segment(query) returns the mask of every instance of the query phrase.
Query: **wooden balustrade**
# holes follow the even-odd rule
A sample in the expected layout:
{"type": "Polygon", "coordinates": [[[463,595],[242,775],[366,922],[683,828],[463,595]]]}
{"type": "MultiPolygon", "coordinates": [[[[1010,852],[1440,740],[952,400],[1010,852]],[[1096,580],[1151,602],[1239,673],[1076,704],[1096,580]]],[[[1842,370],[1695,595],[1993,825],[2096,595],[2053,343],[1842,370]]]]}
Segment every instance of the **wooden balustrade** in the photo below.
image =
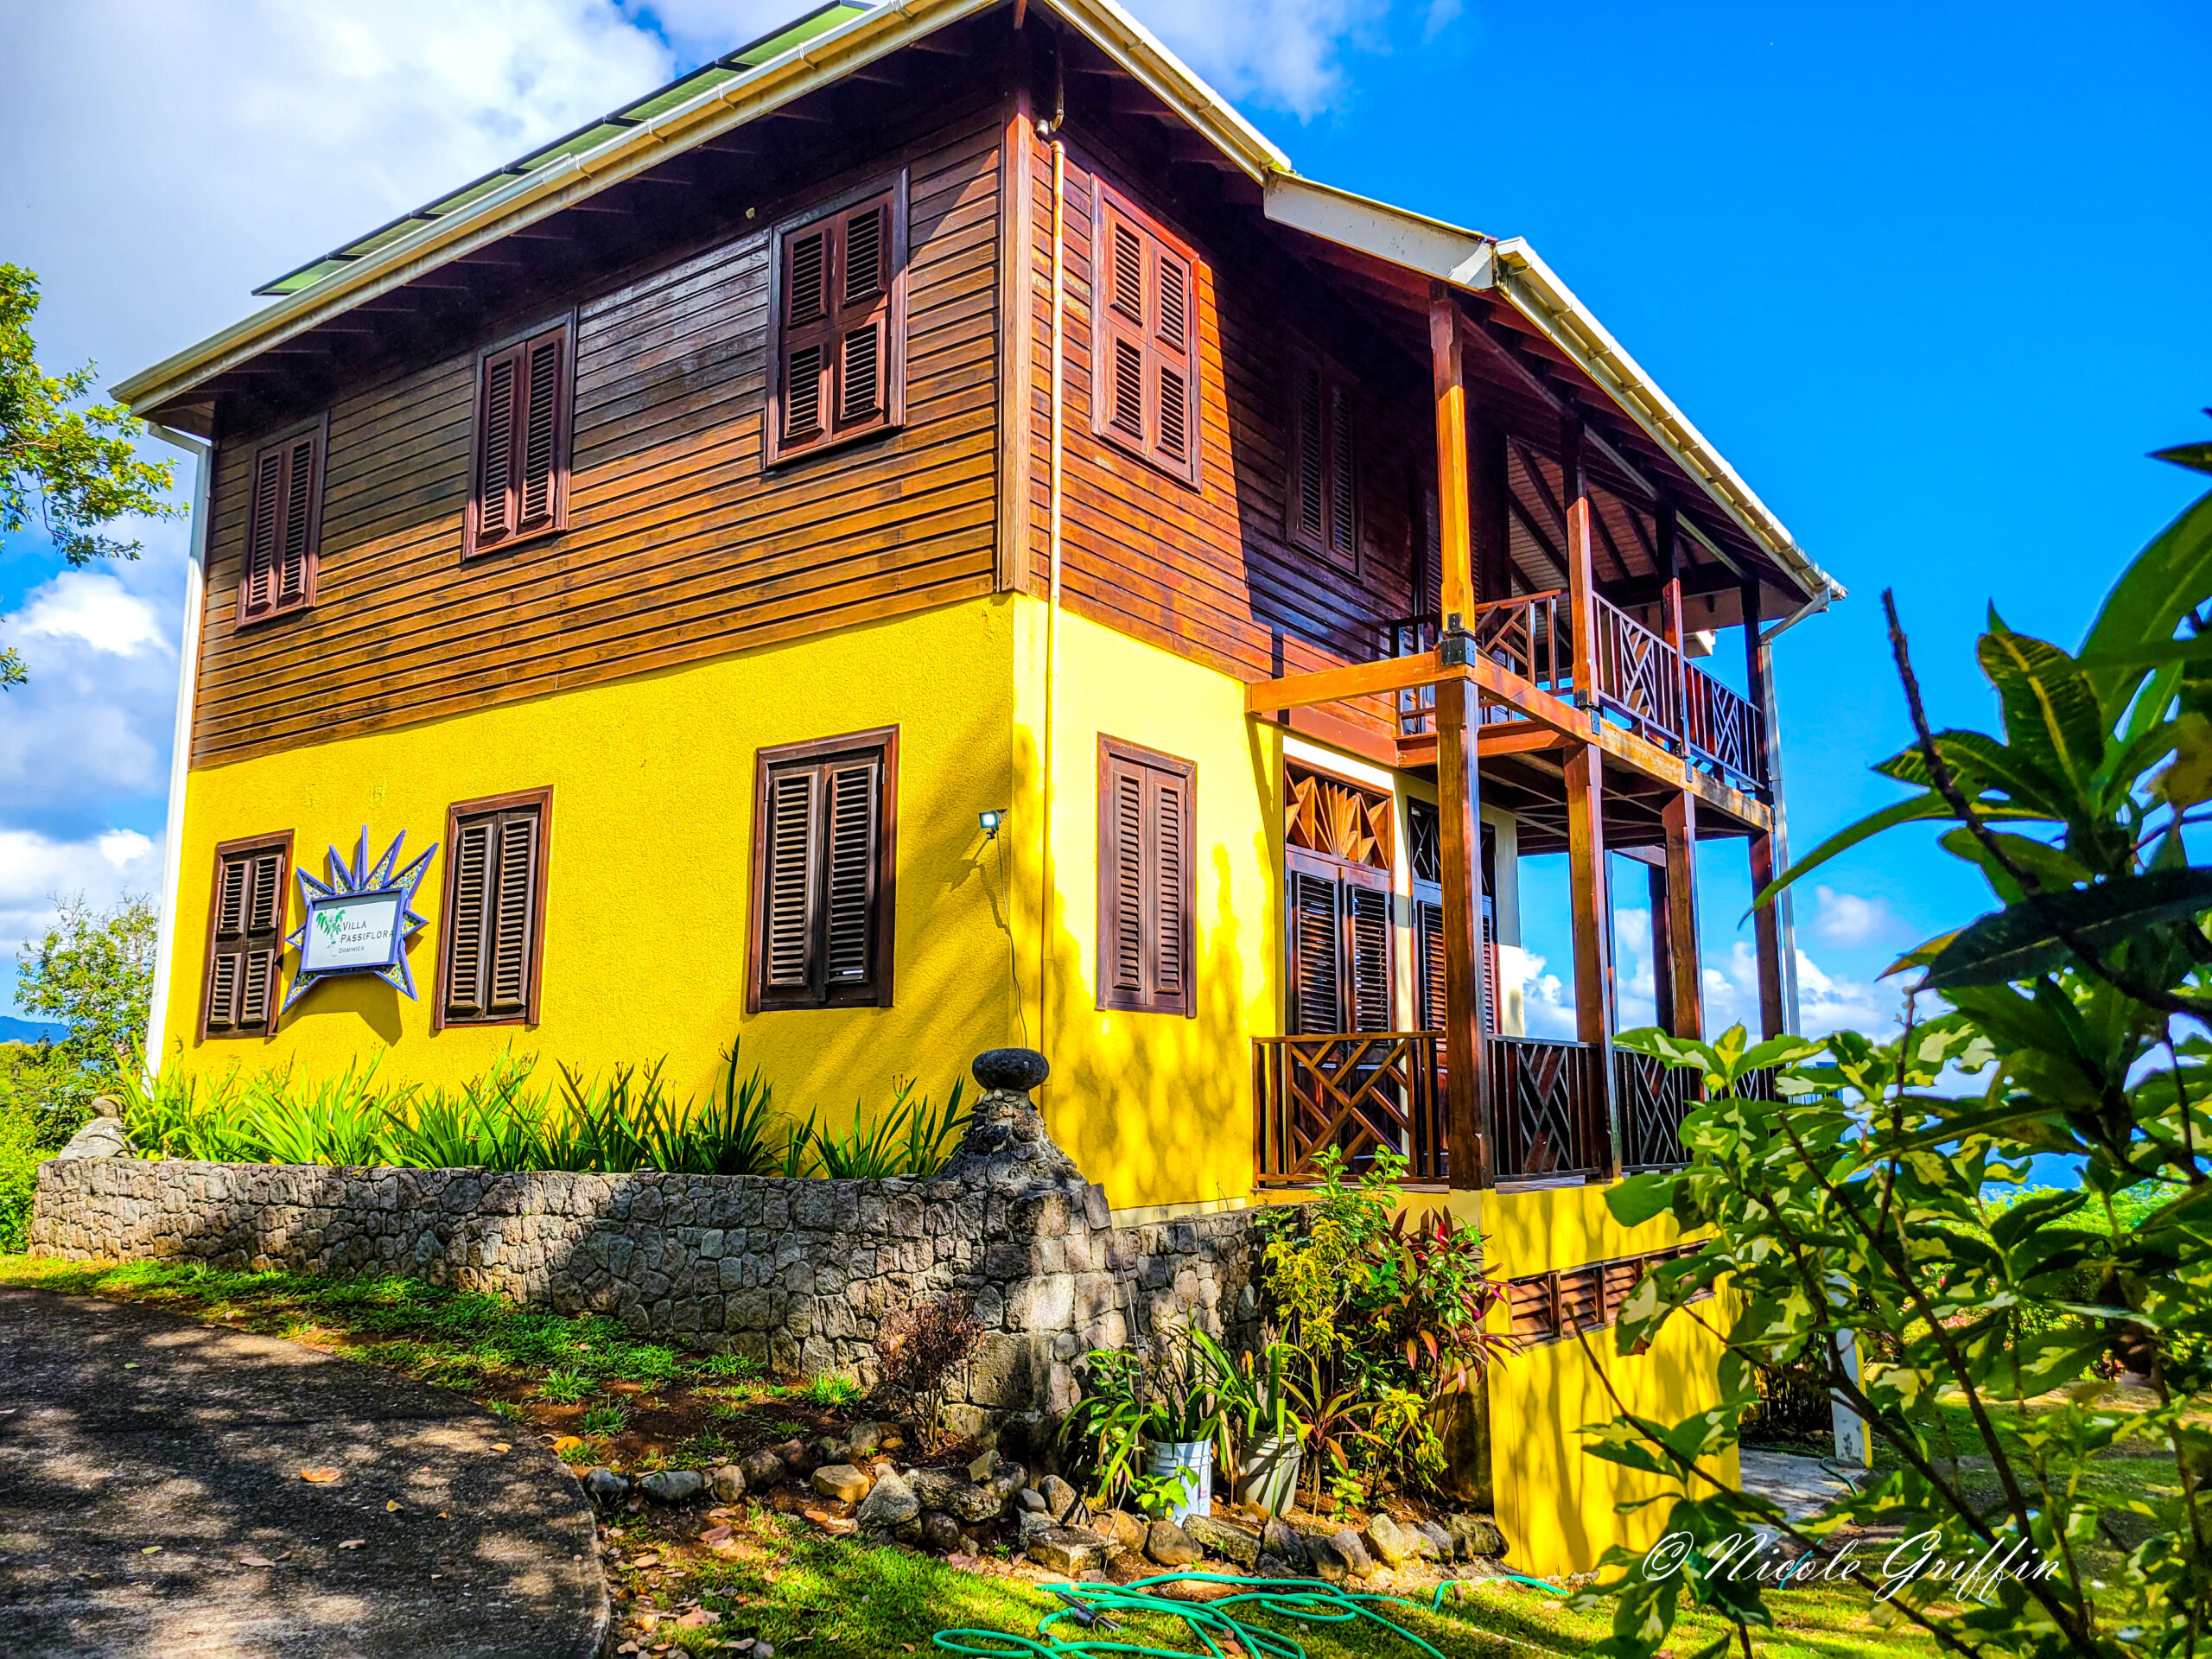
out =
{"type": "Polygon", "coordinates": [[[1767,751],[1764,711],[1694,665],[1685,664],[1684,731],[1692,760],[1704,760],[1716,771],[1760,790],[1768,785],[1767,751]]]}
{"type": "Polygon", "coordinates": [[[1262,1181],[1293,1182],[1314,1179],[1321,1154],[1335,1147],[1354,1168],[1369,1163],[1379,1148],[1406,1157],[1408,1179],[1440,1183],[1446,1173],[1440,1034],[1433,1031],[1284,1036],[1253,1039],[1255,1157],[1262,1181]]]}
{"type": "MultiPolygon", "coordinates": [[[[1256,1163],[1262,1183],[1298,1183],[1314,1179],[1320,1154],[1333,1147],[1356,1168],[1385,1148],[1408,1158],[1409,1180],[1440,1184],[1448,1175],[1440,1033],[1407,1032],[1295,1035],[1253,1039],[1256,1163]]],[[[1513,1037],[1484,1037],[1485,1103],[1497,1182],[1600,1174],[1611,1166],[1606,1104],[1598,1051],[1584,1044],[1513,1037]]]]}
{"type": "Polygon", "coordinates": [[[1630,1171],[1680,1166],[1687,1160],[1679,1134],[1681,1121],[1702,1097],[1701,1079],[1694,1069],[1672,1067],[1657,1059],[1624,1049],[1613,1050],[1615,1101],[1622,1131],[1624,1168],[1630,1171]]]}
{"type": "MultiPolygon", "coordinates": [[[[1462,617],[1475,650],[1538,690],[1562,697],[1572,694],[1571,613],[1566,590],[1559,589],[1481,604],[1462,617]]],[[[1382,652],[1386,658],[1417,655],[1436,648],[1442,632],[1437,617],[1425,615],[1396,619],[1382,626],[1382,652]]],[[[1433,732],[1434,687],[1401,690],[1397,701],[1401,735],[1417,736],[1433,732]]],[[[1510,721],[1517,717],[1512,709],[1492,704],[1484,708],[1484,721],[1510,721]]]]}
{"type": "Polygon", "coordinates": [[[1642,735],[1669,749],[1680,746],[1683,732],[1683,660],[1663,639],[1600,596],[1592,596],[1596,621],[1596,697],[1599,707],[1642,735]]]}

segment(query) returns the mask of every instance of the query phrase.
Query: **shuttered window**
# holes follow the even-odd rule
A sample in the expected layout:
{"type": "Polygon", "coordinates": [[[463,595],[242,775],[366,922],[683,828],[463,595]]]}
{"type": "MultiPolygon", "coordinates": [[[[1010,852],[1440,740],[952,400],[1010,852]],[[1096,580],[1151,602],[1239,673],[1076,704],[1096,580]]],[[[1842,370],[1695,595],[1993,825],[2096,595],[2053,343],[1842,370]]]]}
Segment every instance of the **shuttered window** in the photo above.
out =
{"type": "Polygon", "coordinates": [[[1116,193],[1101,184],[1093,225],[1091,330],[1094,431],[1108,442],[1194,486],[1200,479],[1200,407],[1198,340],[1198,264],[1192,251],[1116,193]]]}
{"type": "Polygon", "coordinates": [[[487,351],[480,358],[475,434],[474,482],[467,514],[465,556],[487,553],[568,527],[574,338],[573,319],[565,319],[523,340],[487,351]]]}
{"type": "Polygon", "coordinates": [[[760,750],[755,803],[748,1009],[892,1005],[893,995],[897,729],[892,728],[811,743],[760,750]]]}
{"type": "Polygon", "coordinates": [[[1286,533],[1288,540],[1350,575],[1359,575],[1357,435],[1350,383],[1308,356],[1294,354],[1288,359],[1289,404],[1286,420],[1289,466],[1286,493],[1286,533]]]}
{"type": "Polygon", "coordinates": [[[283,951],[291,838],[288,834],[221,843],[217,849],[200,1033],[203,1039],[267,1036],[274,1032],[278,1016],[277,981],[283,951]]]}
{"type": "Polygon", "coordinates": [[[257,449],[251,474],[247,544],[242,566],[237,617],[241,626],[312,606],[315,596],[326,425],[321,419],[257,449]]]}
{"type": "Polygon", "coordinates": [[[1292,848],[1286,853],[1289,928],[1287,944],[1289,1030],[1313,1034],[1392,1030],[1393,944],[1392,906],[1389,872],[1292,848]]]}
{"type": "Polygon", "coordinates": [[[766,457],[770,464],[836,442],[899,426],[904,418],[906,177],[849,204],[779,229],[773,238],[772,311],[773,327],[766,457]]]}
{"type": "Polygon", "coordinates": [[[1101,1008],[1195,1015],[1194,906],[1195,766],[1190,762],[1102,736],[1099,751],[1099,894],[1097,1006],[1101,1008]]]}
{"type": "Polygon", "coordinates": [[[440,1025],[537,1023],[541,976],[550,792],[550,789],[455,804],[448,819],[446,899],[440,969],[440,1025]]]}
{"type": "MultiPolygon", "coordinates": [[[[1421,1030],[1443,1030],[1446,998],[1440,830],[1435,806],[1413,799],[1407,804],[1414,928],[1416,1015],[1421,1030]]],[[[1483,961],[1478,992],[1481,1031],[1497,1033],[1500,1003],[1497,936],[1495,826],[1486,823],[1480,826],[1483,961]]]]}

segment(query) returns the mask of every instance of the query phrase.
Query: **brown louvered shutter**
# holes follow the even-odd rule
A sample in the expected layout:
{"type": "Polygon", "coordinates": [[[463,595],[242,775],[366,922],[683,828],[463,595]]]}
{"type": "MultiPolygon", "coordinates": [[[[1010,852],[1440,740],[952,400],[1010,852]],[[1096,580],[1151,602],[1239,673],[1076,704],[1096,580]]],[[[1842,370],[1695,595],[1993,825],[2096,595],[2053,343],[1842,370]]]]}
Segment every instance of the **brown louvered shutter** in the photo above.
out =
{"type": "Polygon", "coordinates": [[[894,425],[899,417],[903,189],[897,187],[779,235],[775,366],[769,450],[771,461],[826,442],[894,425]]]}
{"type": "Polygon", "coordinates": [[[1392,952],[1391,898],[1387,874],[1382,871],[1348,868],[1344,872],[1345,920],[1344,940],[1350,999],[1346,1030],[1365,1032],[1392,1030],[1392,952]]]}
{"type": "Polygon", "coordinates": [[[1351,397],[1346,385],[1309,357],[1294,356],[1287,371],[1290,394],[1285,424],[1290,461],[1286,495],[1285,531],[1289,541],[1356,575],[1358,560],[1357,499],[1357,456],[1351,397]]]}
{"type": "Polygon", "coordinates": [[[1541,1341],[1558,1335],[1555,1274],[1545,1274],[1510,1281],[1506,1287],[1511,1334],[1525,1341],[1541,1341]]]}
{"type": "Polygon", "coordinates": [[[275,1028],[278,971],[281,963],[289,849],[289,837],[223,844],[218,850],[202,1023],[203,1036],[264,1036],[275,1028]]]}
{"type": "Polygon", "coordinates": [[[567,527],[572,391],[571,330],[566,321],[518,343],[488,353],[480,361],[474,488],[469,511],[467,552],[485,552],[567,527]]]}
{"type": "Polygon", "coordinates": [[[1440,896],[1416,886],[1414,904],[1415,923],[1417,1019],[1421,1030],[1442,1031],[1446,1009],[1444,952],[1444,911],[1440,896]]]}
{"type": "Polygon", "coordinates": [[[761,751],[755,849],[754,906],[748,1007],[756,1012],[764,1007],[887,1005],[890,1001],[894,863],[895,728],[848,738],[761,751]]]}
{"type": "Polygon", "coordinates": [[[537,1017],[544,884],[544,855],[550,791],[456,805],[449,815],[448,894],[442,963],[442,1021],[446,1024],[534,1022],[537,1017]]]}
{"type": "Polygon", "coordinates": [[[1288,872],[1291,931],[1288,1012],[1292,1032],[1329,1034],[1340,1028],[1343,998],[1339,885],[1332,875],[1294,868],[1288,872]]]}
{"type": "Polygon", "coordinates": [[[1100,751],[1098,1005],[1101,1008],[1192,1014],[1196,1011],[1192,947],[1194,771],[1186,761],[1103,739],[1100,751]]]}
{"type": "Polygon", "coordinates": [[[293,434],[259,450],[254,460],[246,552],[242,569],[238,616],[243,624],[312,605],[319,530],[323,432],[320,423],[315,428],[293,434]]]}
{"type": "Polygon", "coordinates": [[[1190,256],[1119,196],[1102,188],[1094,226],[1093,427],[1108,440],[1194,485],[1200,476],[1196,268],[1190,256]]]}

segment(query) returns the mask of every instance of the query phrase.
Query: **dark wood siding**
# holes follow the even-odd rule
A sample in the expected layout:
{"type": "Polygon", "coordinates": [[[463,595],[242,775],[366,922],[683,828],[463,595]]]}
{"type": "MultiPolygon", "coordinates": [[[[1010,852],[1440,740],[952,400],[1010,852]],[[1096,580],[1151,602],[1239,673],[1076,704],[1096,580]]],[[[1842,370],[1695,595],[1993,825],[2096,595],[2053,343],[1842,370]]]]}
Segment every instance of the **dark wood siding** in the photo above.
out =
{"type": "Polygon", "coordinates": [[[572,490],[566,531],[462,564],[478,349],[562,308],[503,317],[468,348],[341,395],[330,410],[315,609],[240,632],[232,625],[247,532],[250,466],[261,434],[226,437],[217,466],[194,761],[215,763],[585,684],[989,592],[994,570],[999,112],[989,98],[971,94],[958,110],[915,113],[913,144],[894,132],[861,164],[768,207],[743,233],[615,283],[576,307],[572,490]],[[771,469],[762,465],[770,227],[816,198],[829,200],[900,163],[912,169],[906,425],[899,432],[771,469]]]}
{"type": "MultiPolygon", "coordinates": [[[[1345,302],[1239,210],[1185,210],[1143,181],[1140,165],[1117,162],[1109,137],[1071,124],[1066,168],[1066,435],[1063,583],[1069,608],[1249,681],[1375,657],[1382,623],[1414,611],[1413,569],[1426,533],[1421,507],[1435,470],[1424,371],[1350,320],[1345,302]],[[1096,169],[1117,190],[1194,249],[1201,474],[1195,489],[1116,448],[1092,431],[1092,248],[1096,169]],[[1356,561],[1342,550],[1327,558],[1292,544],[1284,521],[1295,403],[1289,372],[1300,355],[1341,366],[1352,388],[1359,545],[1356,561]]],[[[1048,547],[1051,163],[1040,158],[1033,179],[1033,296],[1031,364],[1033,449],[1028,524],[1033,591],[1041,592],[1048,547]]],[[[1388,729],[1380,702],[1356,716],[1388,729]]]]}

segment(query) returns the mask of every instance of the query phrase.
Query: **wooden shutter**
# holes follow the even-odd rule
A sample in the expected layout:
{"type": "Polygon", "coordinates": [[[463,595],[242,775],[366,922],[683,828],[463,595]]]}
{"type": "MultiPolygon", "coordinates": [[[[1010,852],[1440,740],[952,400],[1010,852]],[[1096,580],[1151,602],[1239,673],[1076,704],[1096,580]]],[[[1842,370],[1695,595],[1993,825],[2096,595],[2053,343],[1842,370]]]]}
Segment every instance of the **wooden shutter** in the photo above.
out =
{"type": "Polygon", "coordinates": [[[1290,902],[1289,993],[1288,1001],[1289,1029],[1294,1033],[1324,1034],[1340,1030],[1344,1000],[1339,899],[1340,887],[1333,874],[1293,868],[1287,873],[1290,902]]]}
{"type": "Polygon", "coordinates": [[[1198,370],[1197,264],[1194,254],[1117,194],[1101,185],[1093,229],[1093,430],[1128,452],[1195,486],[1200,478],[1199,380],[1198,370]]]}
{"type": "Polygon", "coordinates": [[[550,790],[457,804],[448,812],[447,898],[440,968],[440,1024],[535,1023],[537,1013],[546,882],[546,845],[550,790]]]}
{"type": "Polygon", "coordinates": [[[1294,849],[1286,853],[1290,906],[1288,1020],[1292,1032],[1312,1034],[1393,1030],[1393,905],[1388,873],[1294,849]]]}
{"type": "Polygon", "coordinates": [[[313,604],[319,538],[325,423],[319,420],[314,426],[295,431],[257,451],[252,469],[246,551],[241,571],[238,620],[242,626],[313,604]]]}
{"type": "Polygon", "coordinates": [[[896,730],[886,729],[823,742],[761,750],[759,763],[748,1008],[887,1005],[890,1004],[893,905],[896,730]]]}
{"type": "Polygon", "coordinates": [[[217,849],[200,1034],[203,1039],[268,1035],[275,1031],[278,1007],[277,982],[283,951],[291,836],[286,836],[222,843],[217,849]]]}
{"type": "Polygon", "coordinates": [[[1510,1281],[1506,1287],[1511,1333],[1516,1338],[1531,1342],[1548,1339],[1560,1334],[1557,1319],[1556,1274],[1542,1274],[1510,1281]]]}
{"type": "Polygon", "coordinates": [[[1308,356],[1293,355],[1287,372],[1290,397],[1285,420],[1290,467],[1286,492],[1285,531],[1287,540],[1352,575],[1358,575],[1359,557],[1357,505],[1357,454],[1351,393],[1348,384],[1308,356]]]}
{"type": "Polygon", "coordinates": [[[567,528],[574,346],[573,321],[565,320],[526,339],[486,353],[480,361],[474,480],[468,512],[466,553],[474,556],[567,528]]]}
{"type": "Polygon", "coordinates": [[[1108,1009],[1195,1014],[1192,912],[1194,870],[1194,768],[1187,762],[1102,737],[1100,747],[1098,1007],[1108,1009]]]}
{"type": "Polygon", "coordinates": [[[904,289],[906,178],[851,205],[779,231],[775,239],[773,294],[774,339],[767,440],[769,462],[841,440],[894,427],[903,422],[904,289]]]}

